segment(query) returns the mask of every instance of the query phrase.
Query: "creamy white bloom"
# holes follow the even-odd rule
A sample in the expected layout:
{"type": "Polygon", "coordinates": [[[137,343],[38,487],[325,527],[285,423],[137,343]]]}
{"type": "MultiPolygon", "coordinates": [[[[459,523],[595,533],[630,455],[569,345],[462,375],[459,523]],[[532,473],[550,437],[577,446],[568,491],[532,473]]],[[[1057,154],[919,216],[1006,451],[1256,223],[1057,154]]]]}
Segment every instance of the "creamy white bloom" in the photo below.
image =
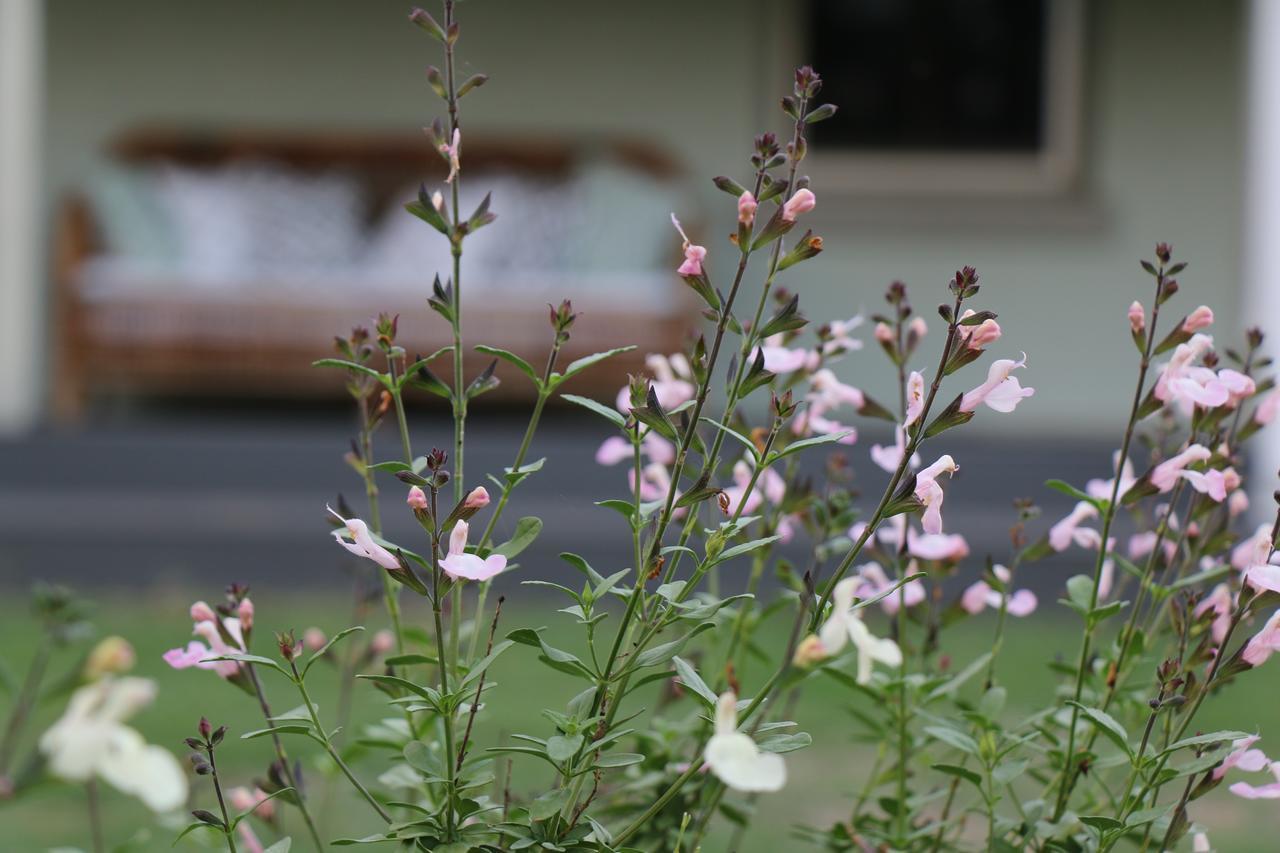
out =
{"type": "Polygon", "coordinates": [[[736,711],[737,696],[731,691],[720,695],[716,704],[715,730],[705,749],[705,760],[711,771],[731,789],[748,792],[768,792],[780,790],[786,782],[786,769],[782,756],[772,753],[762,752],[750,736],[737,730],[736,711]]]}
{"type": "Polygon", "coordinates": [[[821,626],[818,636],[824,650],[830,656],[840,651],[850,640],[858,651],[857,682],[864,685],[870,681],[874,662],[878,661],[890,666],[900,666],[902,662],[901,652],[895,641],[874,637],[861,618],[860,611],[851,610],[858,584],[863,580],[855,575],[838,582],[832,594],[832,611],[825,623],[821,626]]]}
{"type": "Polygon", "coordinates": [[[168,812],[180,808],[187,799],[187,780],[182,768],[172,754],[160,747],[148,744],[136,730],[124,725],[123,721],[151,702],[156,692],[155,683],[147,679],[129,677],[120,679],[106,678],[75,691],[63,716],[41,735],[38,748],[47,757],[49,772],[67,782],[86,782],[97,776],[123,792],[136,797],[155,812],[168,812]]]}

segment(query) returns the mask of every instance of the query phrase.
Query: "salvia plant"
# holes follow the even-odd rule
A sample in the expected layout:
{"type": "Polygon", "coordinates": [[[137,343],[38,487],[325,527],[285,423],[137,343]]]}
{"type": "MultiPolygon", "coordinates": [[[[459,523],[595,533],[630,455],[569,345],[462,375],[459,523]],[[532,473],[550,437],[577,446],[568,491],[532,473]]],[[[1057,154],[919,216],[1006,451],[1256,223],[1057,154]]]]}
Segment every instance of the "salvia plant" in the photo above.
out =
{"type": "MultiPolygon", "coordinates": [[[[449,170],[442,186],[426,186],[407,209],[451,246],[452,266],[435,278],[427,303],[451,328],[452,344],[431,355],[410,355],[397,342],[398,316],[354,329],[319,366],[345,373],[359,428],[347,458],[364,488],[360,507],[339,500],[329,511],[333,539],[378,575],[390,628],[362,640],[356,626],[327,638],[317,630],[260,640],[249,590],[232,585],[221,602],[191,606],[196,639],[164,656],[172,667],[210,670],[260,708],[263,727],[229,737],[203,720],[190,740],[198,808],[186,832],[261,851],[264,831],[277,839],[271,850],[385,842],[423,851],[693,851],[705,846],[712,827],[737,850],[751,824],[754,803],[787,787],[789,755],[813,742],[792,717],[815,680],[843,693],[859,748],[843,761],[831,742],[830,824],[792,827],[793,846],[838,851],[1212,849],[1196,802],[1222,783],[1241,799],[1280,798],[1280,763],[1268,761],[1256,731],[1198,729],[1198,711],[1280,649],[1280,515],[1248,530],[1243,447],[1280,409],[1259,331],[1248,331],[1240,348],[1215,349],[1210,308],[1175,309],[1183,263],[1162,243],[1134,283],[1137,300],[1114,324],[1136,345],[1135,387],[1116,453],[1096,466],[1099,479],[1048,482],[1077,502],[1067,517],[1045,525],[1030,500],[1015,501],[1007,552],[976,558],[943,516],[949,480],[961,466],[940,444],[972,420],[1011,413],[1034,392],[1017,378],[1027,356],[1000,351],[1001,328],[973,268],[964,266],[928,299],[943,299],[933,318],[915,312],[904,284],[890,285],[870,334],[896,379],[897,399],[882,403],[838,379],[831,366],[862,347],[859,317],[811,323],[783,284],[788,270],[821,254],[824,243],[804,224],[818,197],[803,172],[809,127],[834,114],[814,69],[801,67],[781,104],[786,132],[759,134],[735,177],[714,178],[737,225],[725,244],[701,246],[671,217],[683,260],[675,272],[700,300],[707,327],[682,353],[651,355],[608,404],[559,391],[585,369],[605,370],[616,349],[562,364],[561,351],[579,321],[569,301],[550,308],[546,352],[526,357],[465,338],[462,308],[467,237],[496,220],[488,196],[474,212],[459,208],[459,186],[468,174],[460,107],[486,76],[458,77],[459,25],[453,0],[445,0],[442,20],[418,9],[410,16],[444,54],[426,77],[446,109],[427,134],[449,170]],[[503,517],[512,496],[529,477],[549,475],[531,453],[544,406],[556,397],[599,419],[599,463],[626,469],[617,493],[582,511],[619,516],[617,551],[605,567],[568,552],[520,589],[545,588],[509,616],[489,587],[541,533],[540,519],[503,517]],[[1078,655],[1051,663],[1060,682],[1032,714],[1010,708],[1001,652],[1037,610],[1036,596],[1018,583],[1029,565],[1063,551],[1090,569],[1066,580],[1059,617],[1079,626],[1078,655]],[[464,462],[470,404],[495,386],[495,364],[505,360],[532,385],[535,403],[510,466],[481,478],[464,462]],[[500,655],[521,656],[573,696],[563,707],[527,710],[518,730],[484,734],[490,704],[514,702],[488,674],[500,655]],[[290,748],[309,739],[334,778],[347,781],[379,829],[361,838],[321,834],[317,799],[290,748]],[[418,456],[403,402],[409,388],[444,398],[453,414],[453,440],[418,456]],[[861,501],[849,476],[856,417],[885,420],[894,440],[868,449],[883,477],[861,501]],[[223,787],[216,760],[225,750],[265,748],[270,769],[253,789],[223,787]],[[950,660],[944,634],[989,609],[990,647],[971,661],[950,660]],[[344,699],[331,715],[315,704],[307,679],[320,661],[339,665],[344,699]],[[385,704],[384,719],[362,732],[355,752],[342,741],[353,698],[385,704]],[[387,512],[410,513],[422,529],[412,541],[391,542],[381,534],[387,512]],[[562,649],[542,626],[554,619],[577,626],[578,641],[562,649]],[[477,377],[463,375],[464,347],[494,359],[477,377]],[[400,609],[403,596],[421,598],[430,619],[414,625],[400,609]],[[955,387],[954,373],[974,363],[986,378],[974,387],[955,387]],[[733,574],[742,593],[721,594],[721,577],[733,574]],[[549,594],[561,600],[554,613],[537,613],[549,594]]],[[[154,690],[99,660],[38,747],[51,775],[91,786],[101,779],[163,811],[188,800],[185,777],[121,721],[154,690]]],[[[0,751],[0,777],[13,797],[12,733],[25,724],[30,692],[21,693],[0,751]]],[[[57,636],[67,619],[46,617],[57,636]]]]}

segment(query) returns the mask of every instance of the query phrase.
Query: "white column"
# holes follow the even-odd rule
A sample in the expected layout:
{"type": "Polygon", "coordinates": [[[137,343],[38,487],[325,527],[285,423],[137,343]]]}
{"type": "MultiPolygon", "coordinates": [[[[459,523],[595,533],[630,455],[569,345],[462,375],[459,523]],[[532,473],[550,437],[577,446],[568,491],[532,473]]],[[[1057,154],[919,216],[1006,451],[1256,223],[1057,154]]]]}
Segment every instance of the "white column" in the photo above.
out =
{"type": "Polygon", "coordinates": [[[39,353],[43,347],[44,235],[42,224],[44,217],[39,194],[39,138],[42,124],[41,69],[43,54],[42,0],[0,0],[0,431],[11,432],[33,425],[39,413],[42,369],[39,353]]]}
{"type": "MultiPolygon", "coordinates": [[[[1251,0],[1248,25],[1247,123],[1246,167],[1244,181],[1246,202],[1244,260],[1245,288],[1241,314],[1248,324],[1259,326],[1267,335],[1266,351],[1273,356],[1280,356],[1280,49],[1280,3],[1275,0],[1251,0]]],[[[1280,428],[1279,424],[1262,432],[1254,442],[1255,503],[1270,506],[1269,494],[1277,487],[1275,473],[1280,467],[1280,428]]]]}

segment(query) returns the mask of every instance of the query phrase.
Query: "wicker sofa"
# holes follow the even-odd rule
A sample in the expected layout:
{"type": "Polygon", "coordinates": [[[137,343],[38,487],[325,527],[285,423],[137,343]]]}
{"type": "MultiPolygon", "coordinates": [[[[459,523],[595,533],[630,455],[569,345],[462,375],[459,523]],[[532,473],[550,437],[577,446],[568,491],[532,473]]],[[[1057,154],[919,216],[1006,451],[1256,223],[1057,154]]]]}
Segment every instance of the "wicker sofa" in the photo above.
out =
{"type": "MultiPolygon", "coordinates": [[[[366,270],[359,263],[242,272],[216,281],[196,280],[179,265],[143,272],[111,255],[109,211],[88,193],[66,199],[57,214],[55,249],[55,343],[54,412],[63,419],[79,417],[91,396],[114,395],[315,397],[341,394],[342,382],[335,372],[312,369],[309,363],[330,353],[328,341],[382,311],[401,314],[400,339],[410,352],[431,352],[449,342],[449,327],[425,307],[432,277],[448,270],[401,265],[391,277],[366,270]]],[[[464,265],[464,310],[468,342],[500,345],[538,363],[547,346],[546,303],[568,297],[581,315],[564,355],[566,360],[624,343],[637,343],[641,349],[574,380],[574,391],[612,399],[625,372],[639,369],[646,351],[670,351],[683,345],[696,311],[673,273],[676,246],[668,234],[621,270],[590,263],[572,269],[544,259],[529,269],[517,258],[489,268],[464,265]]],[[[404,228],[393,216],[418,180],[440,184],[444,165],[421,137],[250,132],[209,134],[148,130],[124,135],[110,149],[112,161],[125,167],[179,169],[198,175],[242,163],[272,163],[298,175],[339,172],[358,181],[370,227],[379,219],[404,228]]],[[[465,145],[463,185],[526,186],[529,180],[547,192],[579,175],[585,162],[606,160],[631,191],[594,194],[595,209],[583,213],[598,225],[611,219],[607,208],[622,208],[638,187],[678,188],[679,169],[652,146],[626,141],[500,140],[479,138],[465,145]]],[[[536,226],[567,202],[559,195],[551,203],[531,202],[510,222],[500,188],[492,201],[505,233],[536,226]]],[[[499,362],[500,394],[513,399],[529,393],[529,383],[499,362]]],[[[468,376],[482,370],[490,359],[471,350],[463,355],[468,376]]],[[[426,225],[414,222],[413,240],[445,242],[426,225]]],[[[624,216],[613,235],[635,248],[624,216]]],[[[650,228],[657,211],[632,211],[650,228]]],[[[552,235],[533,247],[544,254],[552,235]]],[[[205,215],[197,199],[195,216],[205,215]]]]}

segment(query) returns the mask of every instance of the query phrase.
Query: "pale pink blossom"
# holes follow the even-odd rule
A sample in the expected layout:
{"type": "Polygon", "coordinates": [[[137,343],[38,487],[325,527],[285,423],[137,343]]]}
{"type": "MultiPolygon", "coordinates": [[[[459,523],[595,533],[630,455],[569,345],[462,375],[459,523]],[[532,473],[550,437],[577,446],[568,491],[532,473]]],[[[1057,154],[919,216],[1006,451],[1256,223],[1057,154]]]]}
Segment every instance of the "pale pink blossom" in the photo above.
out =
{"type": "Polygon", "coordinates": [[[248,598],[244,598],[240,603],[237,610],[237,614],[242,632],[247,633],[252,631],[255,612],[255,608],[253,602],[248,598]]]}
{"type": "Polygon", "coordinates": [[[1185,413],[1190,414],[1194,407],[1213,408],[1223,405],[1230,397],[1230,393],[1211,368],[1195,365],[1213,346],[1213,338],[1203,334],[1195,334],[1188,342],[1179,345],[1154,385],[1153,394],[1157,399],[1178,405],[1185,413]]]}
{"type": "MultiPolygon", "coordinates": [[[[640,486],[640,497],[642,501],[649,502],[660,500],[665,501],[672,486],[670,471],[664,464],[654,462],[646,465],[641,469],[640,486]]],[[[629,488],[633,493],[636,489],[636,476],[634,466],[627,471],[629,488]]],[[[686,509],[680,506],[673,511],[673,517],[681,518],[685,515],[686,509]]],[[[677,488],[674,493],[674,500],[678,501],[682,492],[677,488]]]]}
{"type": "MultiPolygon", "coordinates": [[[[1117,449],[1113,455],[1113,471],[1118,465],[1120,469],[1119,476],[1120,480],[1117,495],[1122,496],[1137,482],[1135,472],[1131,461],[1127,459],[1120,465],[1120,453],[1117,449]]],[[[1111,500],[1112,492],[1116,485],[1115,479],[1107,480],[1096,478],[1088,481],[1085,488],[1086,493],[1091,497],[1102,500],[1111,500]]]]}
{"type": "MultiPolygon", "coordinates": [[[[675,354],[669,357],[651,352],[645,359],[646,368],[652,377],[651,386],[660,406],[667,411],[674,409],[693,398],[697,390],[692,381],[692,372],[687,360],[683,355],[675,354]]],[[[624,385],[619,391],[616,401],[616,408],[626,415],[631,409],[630,388],[624,385]]]]}
{"type": "MultiPolygon", "coordinates": [[[[999,339],[1002,333],[1001,326],[992,318],[988,318],[976,326],[970,327],[961,327],[961,333],[964,337],[966,346],[970,349],[977,350],[985,348],[999,339]]],[[[961,316],[962,320],[977,313],[972,309],[967,309],[961,316]]]]}
{"type": "Polygon", "coordinates": [[[1255,735],[1239,739],[1232,743],[1232,752],[1211,772],[1214,780],[1221,779],[1228,770],[1235,768],[1249,772],[1258,772],[1268,768],[1271,762],[1261,750],[1252,747],[1261,739],[1255,735]]]}
{"type": "Polygon", "coordinates": [[[734,485],[724,489],[723,493],[727,500],[726,512],[730,515],[738,513],[749,514],[757,508],[764,499],[759,489],[753,488],[747,493],[747,489],[750,484],[752,473],[750,466],[742,461],[735,463],[733,471],[734,485]]]}
{"type": "Polygon", "coordinates": [[[1272,562],[1276,557],[1269,558],[1272,550],[1271,531],[1273,526],[1269,523],[1263,523],[1258,526],[1253,534],[1236,545],[1231,551],[1231,565],[1238,570],[1242,571],[1254,564],[1272,562]]]}
{"type": "Polygon", "coordinates": [[[1212,853],[1211,843],[1206,833],[1202,832],[1194,832],[1192,838],[1193,847],[1192,849],[1193,853],[1212,853]]]}
{"type": "Polygon", "coordinates": [[[1196,618],[1211,611],[1214,615],[1211,625],[1211,634],[1215,643],[1220,646],[1225,640],[1234,608],[1234,600],[1229,586],[1223,582],[1214,587],[1210,594],[1200,601],[1193,612],[1196,618]]]}
{"type": "Polygon", "coordinates": [[[781,212],[781,219],[786,222],[794,222],[799,215],[813,210],[816,204],[816,198],[813,192],[807,188],[801,188],[792,195],[783,206],[781,212]]]}
{"type": "Polygon", "coordinates": [[[1156,546],[1157,541],[1161,541],[1161,548],[1166,561],[1172,561],[1176,551],[1176,544],[1160,536],[1155,530],[1134,534],[1130,537],[1128,545],[1128,555],[1131,560],[1137,560],[1150,554],[1156,546]]]}
{"type": "MultiPolygon", "coordinates": [[[[856,568],[855,576],[859,581],[855,589],[855,596],[860,599],[872,598],[892,588],[896,582],[888,577],[881,566],[875,562],[869,562],[856,568]]],[[[924,586],[918,578],[904,585],[900,589],[881,599],[879,603],[884,612],[891,615],[896,614],[903,603],[909,608],[921,603],[927,595],[924,586]]],[[[908,566],[907,574],[913,574],[918,570],[914,563],[908,566]]]]}
{"type": "MultiPolygon", "coordinates": [[[[225,679],[239,673],[239,664],[234,661],[219,661],[212,658],[245,653],[245,647],[239,619],[235,617],[220,618],[214,613],[214,619],[195,622],[192,633],[203,639],[204,643],[194,640],[189,642],[185,648],[180,647],[166,651],[162,658],[174,669],[183,669],[193,667],[212,670],[225,679]],[[219,619],[222,629],[220,633],[218,625],[219,619]],[[225,640],[222,631],[226,634],[225,640]]],[[[198,612],[195,607],[192,612],[198,612]]]]}
{"type": "Polygon", "coordinates": [[[1114,560],[1110,559],[1106,559],[1103,563],[1099,574],[1098,593],[1098,600],[1103,601],[1108,598],[1113,586],[1114,578],[1114,560]]]}
{"type": "Polygon", "coordinates": [[[813,366],[815,353],[802,348],[793,349],[782,345],[780,336],[772,336],[756,349],[752,356],[753,360],[759,355],[763,355],[764,368],[770,372],[779,375],[807,369],[813,366]]]}
{"type": "MultiPolygon", "coordinates": [[[[985,580],[979,580],[967,588],[961,596],[961,607],[970,614],[975,614],[987,607],[998,609],[1004,599],[1004,595],[990,586],[985,580]]],[[[1017,617],[1029,616],[1037,608],[1037,598],[1029,589],[1020,589],[1009,595],[1006,606],[1007,614],[1017,617]]],[[[996,577],[1006,586],[1011,582],[1012,574],[1005,566],[995,565],[992,570],[996,577]]]]}
{"type": "Polygon", "coordinates": [[[774,533],[779,536],[779,541],[784,545],[788,544],[793,540],[801,521],[800,516],[794,513],[788,513],[779,517],[777,523],[774,533]]]}
{"type": "Polygon", "coordinates": [[[920,316],[916,316],[910,322],[908,327],[909,333],[916,337],[917,342],[925,337],[928,331],[928,325],[924,318],[920,316]]]}
{"type": "Polygon", "coordinates": [[[213,621],[218,618],[213,609],[205,601],[195,601],[189,609],[189,613],[193,622],[213,621]]]}
{"type": "Polygon", "coordinates": [[[1139,301],[1135,300],[1131,304],[1128,310],[1128,318],[1131,329],[1134,333],[1140,333],[1144,331],[1145,327],[1145,314],[1143,306],[1139,301]]]}
{"type": "Polygon", "coordinates": [[[681,236],[684,255],[684,260],[676,272],[683,276],[699,276],[703,274],[702,263],[707,254],[706,248],[692,243],[685,232],[676,216],[672,212],[671,219],[673,225],[681,236]]]}
{"type": "Polygon", "coordinates": [[[327,638],[324,632],[320,628],[312,626],[306,629],[303,633],[302,642],[304,648],[310,651],[319,651],[327,643],[327,638]]]}
{"type": "Polygon", "coordinates": [[[440,562],[441,569],[452,578],[479,581],[488,580],[500,573],[506,568],[507,560],[505,556],[495,553],[483,559],[477,555],[465,552],[469,528],[466,521],[457,521],[450,534],[448,555],[440,562]]]}
{"type": "Polygon", "coordinates": [[[817,399],[792,420],[791,428],[794,434],[804,436],[814,434],[842,436],[837,440],[839,444],[852,445],[857,442],[857,433],[854,427],[827,417],[828,407],[817,399]]]}
{"type": "Polygon", "coordinates": [[[241,821],[236,828],[237,833],[240,837],[242,846],[246,853],[265,853],[265,848],[250,824],[246,821],[241,821]]]}
{"type": "Polygon", "coordinates": [[[923,411],[925,398],[923,375],[917,371],[912,371],[908,376],[906,388],[906,396],[907,404],[904,426],[909,427],[916,423],[923,411]]]}
{"type": "Polygon", "coordinates": [[[619,436],[609,436],[596,451],[595,460],[600,465],[611,466],[632,458],[634,453],[631,442],[619,436]]]}
{"type": "Polygon", "coordinates": [[[744,190],[737,200],[738,222],[750,228],[754,222],[758,205],[757,201],[750,191],[744,190]]]}
{"type": "Polygon", "coordinates": [[[865,397],[862,391],[853,386],[840,382],[833,372],[826,367],[814,373],[810,380],[811,388],[810,398],[820,400],[827,408],[836,408],[842,405],[848,405],[857,410],[862,408],[865,403],[865,397]]]}
{"type": "Polygon", "coordinates": [[[1237,782],[1229,787],[1230,792],[1245,799],[1280,799],[1280,762],[1273,762],[1269,765],[1269,769],[1276,781],[1271,783],[1259,786],[1254,786],[1244,782],[1237,782]]]}
{"type": "Polygon", "coordinates": [[[1242,582],[1256,590],[1280,593],[1280,566],[1269,563],[1259,563],[1249,566],[1243,573],[1242,582]]]}
{"type": "MultiPolygon", "coordinates": [[[[1166,493],[1172,490],[1178,479],[1186,473],[1187,466],[1195,463],[1207,461],[1213,455],[1209,449],[1199,444],[1193,444],[1175,456],[1155,466],[1150,477],[1152,485],[1156,487],[1160,493],[1166,493]]],[[[1192,482],[1193,488],[1197,485],[1192,482]]]]}
{"type": "Polygon", "coordinates": [[[388,570],[399,570],[401,566],[398,558],[384,547],[375,541],[365,522],[357,518],[345,519],[329,507],[329,512],[342,521],[345,526],[336,530],[332,534],[337,542],[353,554],[369,559],[388,570]],[[348,542],[346,537],[353,541],[348,542]]]}
{"type": "Polygon", "coordinates": [[[376,656],[382,656],[388,654],[395,646],[395,636],[389,629],[383,629],[376,632],[370,640],[370,652],[376,656]]]}
{"type": "MultiPolygon", "coordinates": [[[[900,425],[895,427],[895,444],[891,446],[887,445],[873,445],[870,449],[870,454],[873,461],[884,470],[890,473],[895,473],[906,449],[906,429],[900,425]]],[[[914,453],[910,461],[910,467],[917,468],[921,463],[921,459],[918,453],[914,453]]]]}
{"type": "Polygon", "coordinates": [[[860,314],[852,317],[847,320],[835,320],[830,322],[827,327],[828,337],[823,343],[821,348],[822,354],[829,356],[837,355],[846,352],[859,350],[864,346],[862,341],[852,337],[852,332],[863,324],[863,318],[860,314]]]}
{"type": "Polygon", "coordinates": [[[464,508],[470,510],[477,510],[486,507],[490,502],[490,497],[485,487],[479,486],[471,490],[464,499],[464,508]]]}
{"type": "Polygon", "coordinates": [[[970,552],[967,542],[961,534],[931,534],[917,535],[914,531],[909,529],[907,535],[908,551],[910,555],[924,560],[948,562],[957,562],[965,558],[970,552]]]}
{"type": "Polygon", "coordinates": [[[1277,610],[1268,620],[1261,631],[1254,635],[1245,646],[1242,655],[1243,660],[1252,666],[1259,666],[1267,660],[1272,654],[1280,649],[1280,610],[1277,610]]]}
{"type": "Polygon", "coordinates": [[[453,183],[460,170],[461,133],[459,128],[454,128],[451,143],[441,143],[439,147],[440,152],[449,161],[449,172],[445,181],[448,185],[453,183]]]}
{"type": "Polygon", "coordinates": [[[915,496],[925,505],[921,521],[925,534],[938,534],[942,532],[941,509],[945,494],[936,479],[944,473],[952,476],[958,467],[950,455],[944,455],[917,474],[915,496]]]}
{"type": "Polygon", "coordinates": [[[1214,321],[1214,315],[1212,309],[1205,305],[1200,305],[1191,314],[1187,316],[1182,325],[1182,330],[1187,333],[1193,334],[1211,325],[1214,321]]]}
{"type": "Polygon", "coordinates": [[[1034,388],[1023,388],[1017,378],[1011,375],[1013,370],[1026,365],[1025,353],[1021,360],[1002,359],[994,361],[989,369],[987,380],[963,396],[959,408],[961,412],[974,412],[980,404],[984,403],[995,412],[1008,413],[1013,411],[1021,400],[1034,394],[1034,388]]]}
{"type": "Polygon", "coordinates": [[[1071,513],[1051,527],[1048,536],[1048,541],[1053,550],[1059,552],[1066,550],[1073,543],[1087,549],[1095,549],[1101,544],[1101,536],[1096,530],[1079,526],[1086,520],[1098,517],[1098,509],[1089,502],[1082,501],[1077,503],[1071,513]]]}
{"type": "Polygon", "coordinates": [[[1228,508],[1230,517],[1235,518],[1247,511],[1250,505],[1247,493],[1242,489],[1238,489],[1229,495],[1228,502],[1228,508]]]}
{"type": "Polygon", "coordinates": [[[426,510],[429,506],[429,502],[424,490],[420,487],[415,485],[409,488],[406,498],[406,502],[409,507],[414,510],[426,510]]]}
{"type": "Polygon", "coordinates": [[[895,342],[895,335],[892,328],[886,323],[882,322],[878,322],[874,329],[874,337],[879,343],[892,346],[895,342]]]}
{"type": "Polygon", "coordinates": [[[1275,418],[1280,409],[1280,391],[1273,391],[1258,404],[1254,413],[1253,420],[1263,426],[1269,425],[1275,418]]]}
{"type": "Polygon", "coordinates": [[[254,810],[254,814],[265,820],[271,820],[275,813],[275,804],[264,791],[256,787],[251,790],[243,786],[236,786],[227,791],[229,801],[236,811],[243,812],[254,810]]]}

